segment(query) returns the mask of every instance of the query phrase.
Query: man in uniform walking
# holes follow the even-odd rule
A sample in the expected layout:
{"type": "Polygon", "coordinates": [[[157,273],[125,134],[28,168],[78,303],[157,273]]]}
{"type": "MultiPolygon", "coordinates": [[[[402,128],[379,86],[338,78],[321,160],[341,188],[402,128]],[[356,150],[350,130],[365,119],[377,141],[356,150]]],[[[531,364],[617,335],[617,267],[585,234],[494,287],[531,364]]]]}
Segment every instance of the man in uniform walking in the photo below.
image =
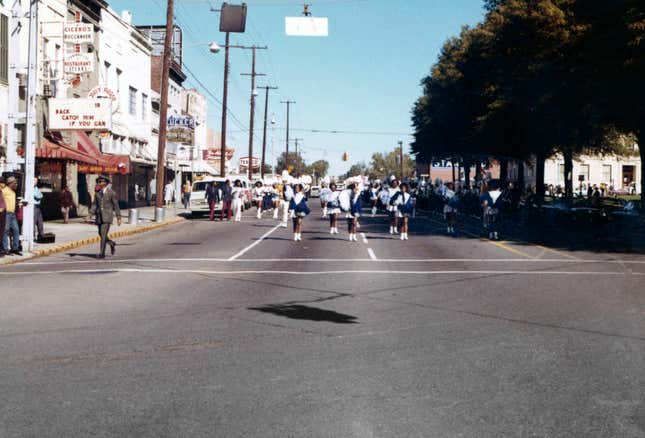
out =
{"type": "Polygon", "coordinates": [[[91,210],[91,214],[95,215],[95,221],[98,227],[98,231],[100,238],[100,252],[96,258],[102,259],[105,258],[106,245],[110,244],[111,254],[114,255],[116,248],[116,242],[109,239],[108,234],[115,215],[117,218],[117,224],[121,226],[121,215],[118,203],[118,196],[111,188],[109,179],[103,176],[99,176],[96,181],[99,189],[96,194],[91,210]]]}

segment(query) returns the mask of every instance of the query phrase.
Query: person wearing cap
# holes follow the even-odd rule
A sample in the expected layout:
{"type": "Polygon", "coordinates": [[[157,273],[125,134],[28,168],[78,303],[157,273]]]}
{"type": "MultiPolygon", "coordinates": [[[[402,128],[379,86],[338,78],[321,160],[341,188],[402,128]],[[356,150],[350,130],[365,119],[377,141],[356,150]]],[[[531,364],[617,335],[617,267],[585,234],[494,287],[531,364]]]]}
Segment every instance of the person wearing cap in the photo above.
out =
{"type": "Polygon", "coordinates": [[[3,247],[2,249],[4,254],[22,255],[20,251],[20,232],[16,213],[17,211],[17,199],[16,192],[18,184],[17,179],[11,176],[6,179],[6,184],[2,189],[2,195],[6,206],[5,223],[2,243],[3,247]],[[10,247],[10,237],[11,239],[11,250],[10,247]]]}
{"type": "Polygon", "coordinates": [[[108,232],[116,215],[118,225],[121,226],[121,215],[118,203],[118,196],[111,188],[109,179],[103,176],[99,176],[96,181],[99,188],[95,196],[90,213],[96,216],[95,222],[98,227],[98,231],[100,238],[100,252],[96,258],[102,259],[105,258],[106,245],[110,244],[111,254],[114,255],[116,248],[116,242],[109,239],[108,232]]]}

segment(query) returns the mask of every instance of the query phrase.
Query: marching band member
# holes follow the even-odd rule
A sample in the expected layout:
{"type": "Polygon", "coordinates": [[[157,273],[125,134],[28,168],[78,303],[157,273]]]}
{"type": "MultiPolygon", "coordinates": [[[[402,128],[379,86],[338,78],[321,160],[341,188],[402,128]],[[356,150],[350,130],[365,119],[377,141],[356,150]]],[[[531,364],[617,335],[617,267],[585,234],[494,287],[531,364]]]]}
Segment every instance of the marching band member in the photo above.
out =
{"type": "Polygon", "coordinates": [[[330,234],[338,234],[337,222],[340,211],[340,207],[339,198],[340,193],[336,190],[337,188],[336,184],[333,181],[330,185],[330,192],[327,197],[327,211],[329,215],[330,221],[330,234]]]}
{"type": "Polygon", "coordinates": [[[295,191],[289,205],[289,210],[290,214],[293,219],[294,241],[302,241],[302,224],[303,218],[309,214],[310,210],[306,202],[305,196],[303,192],[303,185],[299,183],[294,186],[295,191]]]}
{"type": "Polygon", "coordinates": [[[396,179],[392,179],[390,188],[388,190],[388,197],[387,208],[389,215],[390,228],[389,233],[392,234],[398,234],[398,211],[396,206],[392,204],[392,202],[396,194],[400,192],[399,184],[396,179]]]}
{"type": "Polygon", "coordinates": [[[271,193],[272,197],[273,213],[273,219],[278,219],[279,209],[281,194],[281,188],[278,183],[274,183],[272,187],[272,191],[271,193]]]}
{"type": "Polygon", "coordinates": [[[453,190],[452,183],[447,183],[442,189],[442,195],[444,199],[445,204],[443,210],[445,219],[447,223],[447,234],[455,234],[455,229],[456,219],[458,208],[459,197],[453,190]]]}
{"type": "Polygon", "coordinates": [[[406,183],[402,183],[400,189],[400,191],[396,193],[390,201],[390,205],[395,206],[396,210],[396,216],[402,220],[400,240],[408,240],[409,218],[414,209],[414,200],[410,192],[410,186],[406,183]]]}
{"type": "Polygon", "coordinates": [[[274,204],[273,197],[274,199],[273,187],[269,183],[265,183],[263,190],[262,205],[262,211],[267,211],[274,210],[274,204]]]}
{"type": "Polygon", "coordinates": [[[281,205],[283,214],[282,217],[282,226],[286,228],[288,223],[289,215],[289,209],[290,203],[293,198],[294,194],[293,188],[291,186],[287,181],[283,181],[282,196],[281,205]]]}
{"type": "Polygon", "coordinates": [[[233,188],[231,193],[232,195],[232,205],[234,216],[234,221],[237,222],[241,221],[243,199],[242,198],[243,194],[243,190],[242,185],[240,180],[236,180],[233,188]]]}
{"type": "Polygon", "coordinates": [[[499,214],[502,204],[502,192],[499,186],[499,180],[490,180],[487,187],[482,186],[483,194],[479,197],[482,204],[483,212],[482,221],[483,219],[483,227],[488,231],[489,239],[494,240],[499,240],[498,232],[500,224],[499,223],[499,214]]]}
{"type": "Polygon", "coordinates": [[[257,209],[257,219],[261,219],[262,215],[262,208],[264,193],[264,189],[263,185],[261,181],[257,181],[254,186],[252,195],[253,199],[253,202],[257,209]]]}
{"type": "Polygon", "coordinates": [[[321,191],[320,195],[320,199],[322,210],[322,217],[325,218],[328,216],[328,211],[327,204],[329,195],[331,192],[326,182],[323,182],[321,191]]]}
{"type": "Polygon", "coordinates": [[[357,237],[358,219],[361,215],[362,212],[360,194],[360,187],[356,184],[350,184],[347,191],[348,193],[349,203],[347,215],[349,239],[351,241],[358,242],[357,237]]]}
{"type": "Polygon", "coordinates": [[[373,182],[370,186],[369,192],[370,200],[372,206],[371,213],[372,218],[375,217],[377,210],[378,202],[379,196],[378,198],[379,189],[378,184],[374,183],[373,182]]]}

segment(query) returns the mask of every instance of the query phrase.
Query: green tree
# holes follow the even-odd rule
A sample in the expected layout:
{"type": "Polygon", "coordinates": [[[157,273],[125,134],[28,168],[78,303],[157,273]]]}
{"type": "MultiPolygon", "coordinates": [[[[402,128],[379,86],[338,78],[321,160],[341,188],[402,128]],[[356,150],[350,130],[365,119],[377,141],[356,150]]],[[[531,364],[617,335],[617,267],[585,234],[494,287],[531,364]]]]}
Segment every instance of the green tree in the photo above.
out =
{"type": "MultiPolygon", "coordinates": [[[[369,174],[370,178],[383,180],[393,175],[400,179],[402,178],[401,173],[401,168],[399,162],[400,153],[398,148],[390,152],[384,153],[373,153],[369,167],[369,174]]],[[[403,155],[403,178],[412,177],[415,171],[415,162],[408,153],[403,155]]]]}
{"type": "MultiPolygon", "coordinates": [[[[290,150],[289,155],[289,159],[288,161],[290,173],[292,176],[296,176],[297,169],[301,169],[300,170],[301,175],[305,169],[306,171],[306,164],[301,154],[298,151],[298,154],[290,150]]],[[[281,174],[285,170],[287,170],[286,161],[286,152],[282,152],[277,160],[276,169],[276,173],[281,174]]]]}
{"type": "Polygon", "coordinates": [[[352,165],[347,172],[342,176],[346,179],[351,177],[360,175],[365,176],[370,174],[370,169],[368,165],[364,162],[360,162],[352,165]]]}
{"type": "Polygon", "coordinates": [[[327,175],[329,167],[329,162],[325,160],[317,160],[311,164],[306,167],[303,173],[313,176],[317,179],[325,177],[327,175]]]}

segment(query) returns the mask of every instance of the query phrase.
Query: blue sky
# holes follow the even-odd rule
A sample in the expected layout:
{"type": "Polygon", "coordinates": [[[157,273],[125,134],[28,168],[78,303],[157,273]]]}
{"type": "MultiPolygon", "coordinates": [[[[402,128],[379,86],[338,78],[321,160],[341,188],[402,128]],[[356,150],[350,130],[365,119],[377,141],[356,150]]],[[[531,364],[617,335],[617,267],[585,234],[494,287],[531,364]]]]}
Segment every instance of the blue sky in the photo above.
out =
{"type": "MultiPolygon", "coordinates": [[[[291,138],[301,138],[306,162],[325,159],[330,162],[332,175],[345,172],[353,162],[369,161],[372,153],[393,150],[400,139],[409,144],[411,137],[397,134],[410,133],[410,109],[421,92],[420,81],[435,61],[444,40],[459,33],[462,25],[473,25],[483,18],[482,0],[310,0],[313,16],[329,18],[330,35],[326,38],[286,37],[284,30],[284,16],[300,16],[303,0],[248,0],[247,32],[243,34],[231,34],[231,43],[268,45],[269,51],[258,51],[257,71],[268,75],[258,78],[258,85],[275,85],[280,89],[271,93],[270,110],[276,116],[273,154],[278,155],[285,147],[286,108],[279,100],[295,100],[291,115],[291,128],[298,129],[387,132],[393,135],[332,134],[291,131],[291,138]],[[346,150],[350,156],[349,162],[341,162],[341,155],[346,150]]],[[[218,28],[219,14],[210,11],[208,0],[176,0],[175,16],[185,35],[184,62],[220,100],[222,95],[223,53],[211,55],[206,47],[197,44],[216,41],[222,44],[224,39],[218,28]]],[[[246,155],[249,134],[240,131],[249,125],[250,78],[239,75],[251,71],[251,51],[232,50],[229,105],[242,126],[229,119],[229,144],[235,145],[239,155],[246,155]]],[[[132,11],[134,24],[165,24],[165,0],[110,0],[111,7],[119,12],[124,9],[132,11]]],[[[208,125],[219,131],[222,108],[210,98],[208,125]]],[[[262,128],[264,97],[257,100],[256,126],[262,128]]],[[[256,131],[255,151],[261,148],[261,131],[256,131]]],[[[219,6],[221,2],[210,1],[213,6],[219,6]]]]}

